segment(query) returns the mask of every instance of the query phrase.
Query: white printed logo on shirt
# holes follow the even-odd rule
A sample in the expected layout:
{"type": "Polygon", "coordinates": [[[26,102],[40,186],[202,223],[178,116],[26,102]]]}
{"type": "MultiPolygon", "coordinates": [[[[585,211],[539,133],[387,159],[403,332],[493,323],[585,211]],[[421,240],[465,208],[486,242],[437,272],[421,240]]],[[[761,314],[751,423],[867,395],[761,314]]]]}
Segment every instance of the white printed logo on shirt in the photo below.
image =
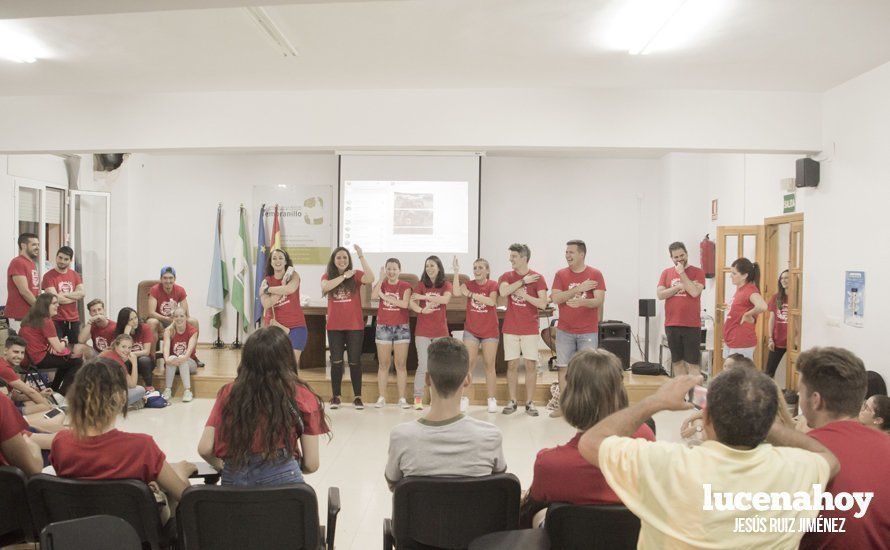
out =
{"type": "Polygon", "coordinates": [[[63,293],[69,293],[74,291],[74,285],[69,281],[62,280],[58,282],[57,287],[58,292],[63,293]]]}
{"type": "Polygon", "coordinates": [[[788,304],[784,303],[781,308],[777,308],[776,314],[776,318],[778,322],[787,324],[787,316],[788,304]]]}
{"type": "Polygon", "coordinates": [[[135,340],[131,346],[131,352],[141,352],[143,349],[143,345],[139,342],[135,342],[135,340]]]}
{"type": "Polygon", "coordinates": [[[160,304],[160,313],[165,316],[172,316],[178,304],[175,300],[171,299],[160,304]]]}
{"type": "MultiPolygon", "coordinates": [[[[441,306],[441,304],[434,303],[430,301],[425,302],[432,312],[439,310],[441,306]]],[[[426,293],[427,296],[440,296],[443,295],[439,292],[431,290],[428,290],[426,293]]]]}
{"type": "Polygon", "coordinates": [[[98,336],[94,338],[94,342],[96,349],[100,351],[104,351],[108,347],[108,343],[106,339],[102,336],[98,336]]]}
{"type": "MultiPolygon", "coordinates": [[[[682,284],[681,280],[678,276],[677,278],[673,278],[671,281],[671,287],[678,286],[682,284]]],[[[675,297],[686,296],[688,295],[684,288],[678,292],[674,295],[675,297]]]]}
{"type": "MultiPolygon", "coordinates": [[[[576,298],[581,299],[587,299],[589,298],[588,291],[584,291],[582,292],[576,296],[576,298]]],[[[578,286],[582,283],[573,282],[568,284],[568,290],[570,290],[578,286]]]]}
{"type": "Polygon", "coordinates": [[[176,342],[173,347],[173,354],[179,356],[184,355],[187,350],[188,344],[185,342],[176,342]]]}
{"type": "MultiPolygon", "coordinates": [[[[386,301],[380,300],[381,308],[386,311],[399,311],[400,309],[399,307],[386,301]]],[[[399,300],[400,298],[398,294],[394,292],[384,292],[380,295],[389,297],[392,299],[399,300]]]]}
{"type": "Polygon", "coordinates": [[[340,286],[335,289],[331,295],[331,299],[335,302],[347,302],[351,301],[352,293],[348,290],[340,286]]]}
{"type": "Polygon", "coordinates": [[[39,278],[38,271],[35,269],[31,271],[31,278],[32,286],[36,288],[39,284],[39,278]]]}
{"type": "Polygon", "coordinates": [[[487,306],[471,298],[470,301],[472,310],[481,313],[487,313],[487,306]]]}
{"type": "MultiPolygon", "coordinates": [[[[519,296],[515,292],[510,295],[511,303],[516,307],[522,307],[522,308],[526,307],[527,301],[523,298],[519,296]]],[[[528,294],[528,286],[523,287],[528,294]]]]}

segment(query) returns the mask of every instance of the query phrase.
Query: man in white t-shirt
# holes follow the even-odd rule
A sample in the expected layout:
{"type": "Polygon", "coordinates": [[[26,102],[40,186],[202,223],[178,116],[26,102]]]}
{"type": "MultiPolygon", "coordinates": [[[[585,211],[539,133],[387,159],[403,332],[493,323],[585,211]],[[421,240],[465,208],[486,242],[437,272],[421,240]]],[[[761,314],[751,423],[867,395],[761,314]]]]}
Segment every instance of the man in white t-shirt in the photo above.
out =
{"type": "Polygon", "coordinates": [[[405,476],[467,476],[476,477],[505,472],[506,468],[502,447],[502,434],[497,426],[465,415],[460,412],[461,389],[470,384],[467,348],[458,340],[448,337],[435,340],[429,347],[427,381],[431,389],[431,404],[428,414],[418,420],[398,425],[391,430],[388,459],[385,471],[385,477],[391,489],[405,476]]]}

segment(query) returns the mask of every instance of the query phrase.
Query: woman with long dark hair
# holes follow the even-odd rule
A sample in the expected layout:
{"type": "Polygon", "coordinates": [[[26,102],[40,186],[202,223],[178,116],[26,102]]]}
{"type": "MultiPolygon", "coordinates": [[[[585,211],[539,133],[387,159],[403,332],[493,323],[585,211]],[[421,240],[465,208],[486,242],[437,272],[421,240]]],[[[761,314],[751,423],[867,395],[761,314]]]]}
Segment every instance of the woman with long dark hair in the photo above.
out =
{"type": "Polygon", "coordinates": [[[156,332],[145,322],[139,318],[137,313],[133,308],[125,307],[119,311],[114,332],[115,337],[122,335],[130,336],[132,340],[130,352],[136,359],[138,376],[142,378],[145,386],[149,387],[153,386],[154,354],[156,332]]]}
{"type": "Polygon", "coordinates": [[[407,374],[407,357],[410,343],[409,302],[412,291],[411,286],[408,282],[400,280],[401,264],[397,258],[388,258],[380,272],[380,279],[374,284],[371,295],[372,300],[379,300],[375,334],[378,359],[378,387],[379,397],[375,405],[378,409],[386,405],[385,397],[391,361],[394,357],[399,399],[397,404],[402,408],[410,408],[406,398],[407,374]]]}
{"type": "Polygon", "coordinates": [[[770,377],[774,376],[782,359],[786,352],[787,344],[787,323],[788,301],[787,289],[789,282],[789,270],[783,270],[780,275],[778,281],[778,292],[768,301],[769,321],[769,354],[765,373],[770,377]]]}
{"type": "Polygon", "coordinates": [[[723,357],[726,358],[733,354],[738,353],[752,360],[757,343],[755,328],[756,324],[756,316],[767,310],[767,305],[759,291],[760,270],[758,265],[745,258],[738,258],[731,265],[731,282],[737,288],[723,326],[723,357]]]}
{"type": "Polygon", "coordinates": [[[321,400],[297,374],[297,366],[288,336],[274,326],[257,329],[245,342],[235,381],[224,386],[220,390],[198,446],[198,453],[222,474],[222,485],[274,485],[303,482],[302,474],[316,471],[319,466],[318,436],[329,432],[321,400]]]}
{"type": "Polygon", "coordinates": [[[446,280],[442,262],[438,256],[432,255],[425,260],[423,275],[410,298],[410,308],[417,313],[417,320],[415,330],[415,342],[418,359],[418,364],[414,380],[414,409],[423,410],[422,401],[426,384],[427,362],[427,355],[430,344],[437,339],[450,336],[446,318],[446,307],[452,296],[452,283],[446,280]]]}
{"type": "Polygon", "coordinates": [[[298,366],[302,350],[305,348],[308,334],[304,315],[300,302],[300,288],[301,278],[294,268],[288,253],[281,249],[273,249],[267,259],[265,269],[265,277],[260,288],[260,297],[264,310],[264,325],[277,327],[285,332],[290,340],[294,356],[298,366]]]}
{"type": "Polygon", "coordinates": [[[44,293],[38,296],[21,323],[20,336],[27,342],[26,353],[31,365],[38,370],[55,370],[55,375],[51,384],[52,389],[65,395],[76,372],[82,366],[82,361],[79,355],[75,356],[71,351],[58,337],[52,318],[57,314],[59,306],[58,298],[53,294],[44,293]]]}
{"type": "Polygon", "coordinates": [[[345,351],[348,355],[349,367],[354,396],[353,404],[358,411],[365,407],[361,398],[362,384],[361,356],[365,323],[360,293],[361,285],[375,283],[372,269],[365,259],[361,247],[353,245],[364,270],[354,270],[350,252],[344,247],[338,247],[332,253],[321,281],[322,292],[327,298],[327,331],[331,362],[331,375],[332,397],[330,405],[333,410],[341,406],[341,386],[344,369],[343,360],[345,351]]]}

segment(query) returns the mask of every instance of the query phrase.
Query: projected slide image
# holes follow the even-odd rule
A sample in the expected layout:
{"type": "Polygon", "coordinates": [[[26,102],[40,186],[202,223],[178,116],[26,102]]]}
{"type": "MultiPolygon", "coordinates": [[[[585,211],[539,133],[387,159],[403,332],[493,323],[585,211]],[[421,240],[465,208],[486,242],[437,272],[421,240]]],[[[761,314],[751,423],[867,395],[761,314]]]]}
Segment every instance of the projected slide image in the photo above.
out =
{"type": "Polygon", "coordinates": [[[433,194],[416,194],[394,193],[393,228],[393,234],[434,234],[434,207],[435,203],[433,194]]]}
{"type": "Polygon", "coordinates": [[[394,209],[425,209],[430,210],[434,208],[434,195],[430,193],[417,194],[409,193],[404,193],[394,192],[394,209]]]}

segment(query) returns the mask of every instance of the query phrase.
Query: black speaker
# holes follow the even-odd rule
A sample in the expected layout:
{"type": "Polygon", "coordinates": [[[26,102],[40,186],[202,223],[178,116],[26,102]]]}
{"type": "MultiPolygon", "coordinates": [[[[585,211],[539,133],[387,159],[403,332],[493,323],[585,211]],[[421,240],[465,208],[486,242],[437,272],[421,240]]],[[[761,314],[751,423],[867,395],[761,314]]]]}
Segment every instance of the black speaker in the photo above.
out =
{"type": "Polygon", "coordinates": [[[622,367],[626,370],[630,368],[630,352],[631,330],[629,325],[620,321],[609,320],[600,322],[599,325],[598,347],[609,351],[616,355],[621,361],[622,367]]]}
{"type": "Polygon", "coordinates": [[[814,159],[808,158],[803,158],[796,161],[796,172],[795,183],[796,187],[817,187],[820,180],[820,163],[814,159]]]}
{"type": "Polygon", "coordinates": [[[655,299],[639,299],[639,317],[654,317],[656,314],[656,308],[655,299]]]}

